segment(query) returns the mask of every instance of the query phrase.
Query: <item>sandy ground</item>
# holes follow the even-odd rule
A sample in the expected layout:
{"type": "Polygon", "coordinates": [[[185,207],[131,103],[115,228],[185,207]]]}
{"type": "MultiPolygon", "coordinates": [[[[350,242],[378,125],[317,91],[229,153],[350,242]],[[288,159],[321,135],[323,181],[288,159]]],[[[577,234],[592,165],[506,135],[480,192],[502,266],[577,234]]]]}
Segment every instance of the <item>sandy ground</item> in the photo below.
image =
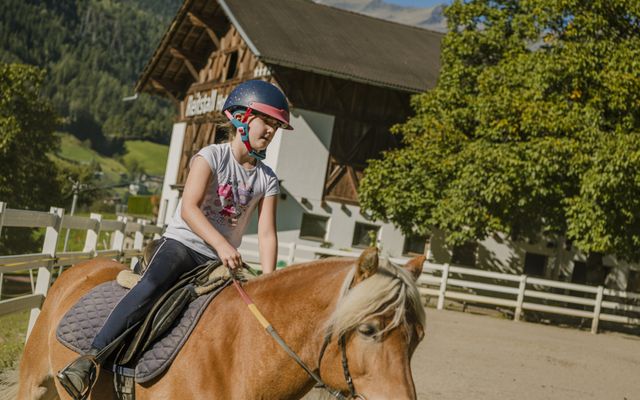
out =
{"type": "MultiPolygon", "coordinates": [[[[518,322],[454,311],[439,311],[429,308],[427,312],[427,337],[418,348],[412,361],[413,373],[419,400],[545,400],[549,399],[566,400],[640,400],[640,337],[609,333],[594,335],[586,331],[522,322],[518,322]]],[[[308,400],[319,398],[313,394],[304,398],[308,400]]]]}

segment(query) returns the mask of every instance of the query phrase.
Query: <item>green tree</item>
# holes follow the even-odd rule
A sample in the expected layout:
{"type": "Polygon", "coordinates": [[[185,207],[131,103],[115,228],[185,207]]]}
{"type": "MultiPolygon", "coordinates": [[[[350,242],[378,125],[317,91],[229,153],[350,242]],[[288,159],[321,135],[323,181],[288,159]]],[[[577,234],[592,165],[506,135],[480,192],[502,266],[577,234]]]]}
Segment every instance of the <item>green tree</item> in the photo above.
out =
{"type": "MultiPolygon", "coordinates": [[[[0,63],[0,164],[2,171],[0,175],[0,200],[8,203],[11,208],[46,210],[60,202],[60,183],[57,166],[49,159],[48,154],[56,150],[60,142],[53,132],[58,120],[50,104],[40,96],[42,84],[45,75],[44,71],[35,67],[19,64],[8,64],[0,63]]],[[[8,238],[8,230],[3,230],[2,253],[30,250],[33,243],[30,239],[30,232],[20,232],[8,238]]]]}
{"type": "Polygon", "coordinates": [[[441,72],[436,89],[413,97],[414,116],[393,130],[403,137],[404,148],[387,152],[381,160],[371,161],[360,187],[360,203],[376,217],[390,220],[406,232],[426,233],[434,227],[445,230],[450,246],[481,239],[494,232],[505,232],[515,239],[539,240],[541,236],[566,239],[586,254],[593,273],[590,280],[596,281],[603,254],[612,253],[623,259],[640,261],[640,2],[613,0],[497,0],[457,1],[446,10],[450,30],[443,40],[441,72]]]}

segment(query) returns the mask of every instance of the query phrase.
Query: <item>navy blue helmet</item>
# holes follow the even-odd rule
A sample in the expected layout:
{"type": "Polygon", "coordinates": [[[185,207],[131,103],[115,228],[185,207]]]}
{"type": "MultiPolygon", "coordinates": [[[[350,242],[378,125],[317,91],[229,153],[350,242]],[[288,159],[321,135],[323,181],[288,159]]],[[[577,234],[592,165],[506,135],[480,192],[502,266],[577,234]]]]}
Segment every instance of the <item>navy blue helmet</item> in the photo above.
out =
{"type": "Polygon", "coordinates": [[[228,96],[223,107],[223,113],[232,115],[237,111],[243,111],[250,109],[271,117],[282,123],[281,129],[293,129],[289,123],[289,109],[287,100],[282,91],[272,84],[261,80],[250,80],[242,83],[235,88],[228,96]]]}

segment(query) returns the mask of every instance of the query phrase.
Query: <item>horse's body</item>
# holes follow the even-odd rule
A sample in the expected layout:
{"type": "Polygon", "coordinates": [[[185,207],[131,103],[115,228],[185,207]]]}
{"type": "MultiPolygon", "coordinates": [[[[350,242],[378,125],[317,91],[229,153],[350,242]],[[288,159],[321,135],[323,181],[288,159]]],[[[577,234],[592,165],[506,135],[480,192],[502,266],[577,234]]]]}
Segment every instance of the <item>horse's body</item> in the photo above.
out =
{"type": "MultiPolygon", "coordinates": [[[[165,373],[148,384],[136,386],[136,399],[299,399],[313,387],[314,381],[269,337],[247,309],[235,289],[230,286],[213,300],[175,360],[165,373]]],[[[372,275],[364,255],[358,261],[351,259],[328,259],[289,268],[254,280],[245,285],[245,289],[289,346],[312,368],[316,368],[328,322],[336,308],[343,284],[350,272],[355,268],[354,287],[372,275]]],[[[78,355],[61,345],[56,338],[56,329],[62,317],[78,299],[96,285],[114,278],[125,266],[109,260],[93,260],[68,269],[52,286],[26,346],[20,366],[19,399],[69,398],[53,376],[78,355]]],[[[416,399],[410,367],[410,358],[421,337],[423,317],[416,317],[408,306],[405,321],[374,340],[359,328],[346,333],[346,352],[356,391],[368,399],[416,399]]],[[[340,351],[336,340],[332,340],[323,355],[320,375],[326,383],[348,394],[348,388],[344,378],[340,351]]],[[[102,371],[92,394],[91,399],[113,399],[110,373],[102,371]]],[[[373,315],[364,322],[374,323],[376,329],[383,328],[394,316],[387,309],[382,315],[373,315]]],[[[422,260],[412,260],[414,271],[422,264],[422,260]]]]}

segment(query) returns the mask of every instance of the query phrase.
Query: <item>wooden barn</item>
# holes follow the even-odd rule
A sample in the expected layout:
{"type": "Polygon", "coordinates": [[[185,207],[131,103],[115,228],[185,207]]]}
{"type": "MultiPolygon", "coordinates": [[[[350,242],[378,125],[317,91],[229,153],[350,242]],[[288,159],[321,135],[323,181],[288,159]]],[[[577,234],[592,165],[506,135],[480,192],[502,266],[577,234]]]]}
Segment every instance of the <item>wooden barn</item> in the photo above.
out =
{"type": "Polygon", "coordinates": [[[398,138],[390,134],[389,127],[407,119],[411,112],[409,96],[435,87],[438,74],[442,34],[410,26],[403,25],[317,4],[309,0],[185,0],[137,83],[136,91],[153,93],[172,99],[180,111],[173,128],[159,216],[160,223],[166,223],[176,208],[188,171],[188,161],[202,146],[226,140],[216,127],[227,121],[220,111],[229,92],[241,82],[252,79],[263,79],[278,85],[290,101],[293,132],[278,132],[268,150],[266,163],[273,168],[281,181],[281,193],[278,209],[278,229],[280,241],[293,241],[344,249],[366,245],[373,229],[387,253],[396,256],[404,253],[423,251],[424,241],[406,238],[390,224],[369,220],[358,208],[357,187],[368,159],[380,157],[380,151],[398,146],[398,138]]]}

